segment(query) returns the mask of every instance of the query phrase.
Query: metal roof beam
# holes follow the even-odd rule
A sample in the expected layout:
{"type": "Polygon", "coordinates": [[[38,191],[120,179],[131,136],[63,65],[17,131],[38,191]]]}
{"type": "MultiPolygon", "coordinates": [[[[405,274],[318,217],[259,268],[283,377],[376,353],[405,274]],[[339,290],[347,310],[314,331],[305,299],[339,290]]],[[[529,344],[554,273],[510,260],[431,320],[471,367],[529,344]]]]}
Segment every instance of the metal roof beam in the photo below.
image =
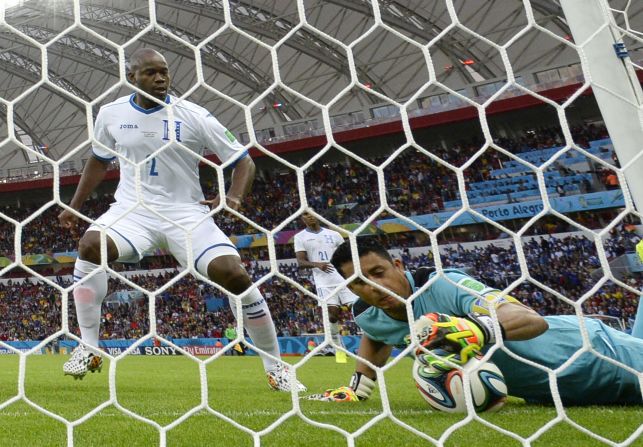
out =
{"type": "MultiPolygon", "coordinates": [[[[36,135],[30,125],[14,110],[13,113],[12,119],[14,126],[19,128],[30,137],[34,145],[42,145],[43,143],[41,139],[36,135]]],[[[5,109],[0,107],[0,119],[8,123],[9,118],[5,109]]]]}
{"type": "MultiPolygon", "coordinates": [[[[119,73],[118,68],[114,68],[112,64],[118,64],[118,58],[115,51],[110,51],[109,47],[99,45],[87,40],[75,37],[68,34],[56,41],[56,45],[49,46],[48,52],[61,58],[65,58],[103,72],[114,77],[119,78],[119,73]]],[[[43,27],[31,26],[23,26],[18,27],[21,31],[39,41],[49,41],[58,34],[56,32],[43,27]]],[[[22,43],[13,33],[4,33],[1,37],[14,43],[22,43]]],[[[170,87],[170,93],[179,96],[182,94],[173,87],[170,87]]],[[[56,74],[56,78],[60,79],[64,79],[64,77],[56,74]]],[[[67,81],[68,85],[76,85],[71,82],[67,81]]]]}
{"type": "MultiPolygon", "coordinates": [[[[277,41],[281,39],[282,35],[294,28],[294,24],[264,9],[243,1],[240,1],[232,5],[237,13],[235,17],[241,23],[243,28],[264,37],[277,41]],[[263,17],[257,20],[256,17],[263,17]]],[[[287,41],[286,45],[312,58],[320,61],[350,78],[350,68],[344,54],[339,52],[320,37],[302,28],[287,41]]],[[[220,1],[208,2],[207,6],[202,3],[198,3],[192,0],[157,0],[157,4],[179,9],[219,21],[224,22],[224,12],[220,1]]],[[[366,82],[370,81],[375,83],[379,81],[363,70],[356,69],[359,78],[366,82]]]]}
{"type": "MultiPolygon", "coordinates": [[[[117,70],[110,70],[105,67],[104,63],[118,64],[117,50],[109,47],[97,44],[89,40],[76,37],[69,33],[56,40],[57,45],[73,50],[72,54],[66,54],[63,56],[78,62],[92,66],[109,74],[117,74],[117,70]]],[[[46,28],[41,26],[28,25],[16,26],[16,28],[36,40],[48,42],[58,35],[58,32],[46,28]]],[[[13,33],[3,33],[3,38],[9,35],[13,35],[13,33]]],[[[53,46],[48,48],[52,50],[53,46]]]]}
{"type": "MultiPolygon", "coordinates": [[[[441,31],[442,29],[439,25],[394,2],[389,2],[381,0],[380,4],[381,8],[380,12],[383,19],[397,28],[401,29],[416,37],[429,41],[431,37],[430,33],[425,29],[420,28],[412,23],[426,23],[428,26],[441,31]],[[402,17],[391,9],[393,3],[395,7],[407,15],[402,17]]],[[[435,45],[454,62],[454,66],[465,79],[470,82],[474,82],[470,73],[462,67],[460,61],[468,58],[467,53],[462,52],[458,53],[455,46],[460,47],[462,46],[452,38],[446,38],[439,42],[435,45]]],[[[357,0],[326,0],[329,2],[352,10],[367,15],[371,15],[371,10],[368,4],[357,0]]],[[[468,53],[471,54],[470,48],[468,53]]]]}
{"type": "MultiPolygon", "coordinates": [[[[0,53],[0,65],[9,72],[30,82],[36,83],[41,80],[41,65],[30,59],[12,51],[4,51],[0,53]]],[[[48,76],[50,81],[57,86],[90,103],[91,99],[84,91],[79,89],[73,84],[60,77],[49,69],[48,76]]],[[[55,89],[50,88],[46,83],[42,88],[44,88],[59,96],[65,96],[55,89]]],[[[86,109],[75,102],[73,103],[84,112],[86,109]]]]}
{"type": "MultiPolygon", "coordinates": [[[[202,52],[202,59],[205,65],[209,66],[248,87],[255,92],[265,92],[272,84],[272,80],[267,77],[233,55],[213,46],[208,43],[202,52]]],[[[104,31],[118,33],[128,36],[139,32],[141,28],[147,26],[143,18],[130,15],[119,15],[115,22],[112,14],[108,14],[108,10],[113,12],[118,10],[102,7],[86,5],[81,8],[81,14],[84,22],[104,31]]],[[[194,58],[194,53],[173,39],[161,34],[148,33],[138,39],[144,43],[163,48],[167,48],[179,55],[188,58],[194,58]]],[[[202,38],[184,30],[163,22],[157,21],[159,25],[187,41],[192,43],[200,41],[202,38]]],[[[272,102],[291,102],[279,94],[270,94],[272,102]]],[[[297,110],[296,114],[301,118],[301,113],[297,110]]]]}
{"type": "MultiPolygon", "coordinates": [[[[243,2],[239,2],[231,6],[236,7],[236,17],[242,23],[244,28],[262,36],[278,41],[282,35],[295,27],[292,23],[256,6],[243,2]],[[268,18],[263,21],[255,20],[252,15],[247,13],[243,14],[243,10],[254,12],[255,16],[260,15],[268,18]]],[[[333,47],[318,39],[312,33],[301,30],[287,42],[289,46],[338,70],[348,73],[348,64],[343,63],[343,56],[339,56],[333,47]],[[315,41],[315,47],[309,45],[311,41],[315,41]]],[[[157,4],[179,9],[213,19],[224,23],[224,12],[220,2],[212,2],[206,9],[203,4],[188,0],[157,0],[157,4]]]]}

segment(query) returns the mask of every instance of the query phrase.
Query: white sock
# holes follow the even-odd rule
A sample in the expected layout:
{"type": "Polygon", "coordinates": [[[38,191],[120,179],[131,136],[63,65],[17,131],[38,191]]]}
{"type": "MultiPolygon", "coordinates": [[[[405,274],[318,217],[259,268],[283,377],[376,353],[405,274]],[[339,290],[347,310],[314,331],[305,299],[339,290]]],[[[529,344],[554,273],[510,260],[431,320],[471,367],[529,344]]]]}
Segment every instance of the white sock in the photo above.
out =
{"type": "MultiPolygon", "coordinates": [[[[242,308],[244,327],[247,331],[254,345],[263,351],[272,355],[277,358],[280,358],[280,351],[275,328],[269,309],[265,300],[257,288],[242,300],[242,308]]],[[[277,369],[281,363],[262,355],[262,359],[265,371],[272,371],[277,369]]],[[[230,308],[237,319],[236,307],[234,301],[230,299],[230,308]]]]}
{"type": "MultiPolygon", "coordinates": [[[[76,310],[77,318],[81,334],[82,341],[86,344],[97,348],[99,344],[99,336],[101,312],[101,306],[107,292],[108,285],[106,272],[102,270],[73,289],[73,293],[76,310]]],[[[77,282],[96,269],[100,269],[100,266],[78,258],[75,263],[74,274],[74,280],[77,282]]]]}
{"type": "Polygon", "coordinates": [[[344,347],[343,341],[341,336],[340,333],[339,327],[339,323],[335,322],[337,323],[330,323],[331,335],[332,340],[336,345],[340,347],[344,347]]]}

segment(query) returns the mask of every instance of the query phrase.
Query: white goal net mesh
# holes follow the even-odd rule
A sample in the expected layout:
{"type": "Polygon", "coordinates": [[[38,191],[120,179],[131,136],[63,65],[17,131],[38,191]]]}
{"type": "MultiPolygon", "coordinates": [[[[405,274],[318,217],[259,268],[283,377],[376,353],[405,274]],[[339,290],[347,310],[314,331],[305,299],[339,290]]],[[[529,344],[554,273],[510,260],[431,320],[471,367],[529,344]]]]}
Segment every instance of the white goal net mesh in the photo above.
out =
{"type": "MultiPolygon", "coordinates": [[[[168,279],[161,288],[151,291],[106,263],[105,231],[101,231],[104,269],[115,279],[147,298],[149,330],[120,354],[103,353],[109,364],[109,399],[78,418],[67,419],[30,398],[25,391],[29,357],[64,336],[79,342],[69,324],[73,285],[64,286],[25,263],[24,230],[54,205],[69,209],[61,193],[69,162],[79,158],[94,141],[93,127],[96,109],[121,90],[133,90],[126,77],[126,59],[136,47],[157,45],[162,53],[164,44],[174,52],[194,61],[193,69],[172,65],[175,75],[194,80],[190,87],[173,93],[184,99],[210,98],[202,105],[219,117],[219,106],[247,132],[242,141],[282,168],[295,173],[299,204],[286,219],[268,228],[223,204],[205,218],[220,214],[266,237],[268,273],[253,285],[253,289],[278,279],[286,289],[316,300],[315,294],[283,271],[279,264],[277,236],[291,225],[310,207],[319,212],[319,188],[311,192],[306,175],[332,152],[351,160],[351,164],[374,173],[370,185],[379,200],[350,231],[318,212],[323,225],[344,233],[355,249],[357,236],[368,232],[383,215],[423,236],[439,275],[443,277],[443,236],[466,217],[503,235],[500,245],[514,246],[517,270],[502,278],[503,294],[514,294],[525,283],[557,300],[569,313],[584,316],[595,295],[608,285],[639,297],[639,290],[611,269],[612,257],[607,240],[622,227],[623,219],[639,217],[631,197],[632,175],[641,157],[626,155],[618,166],[602,152],[577,143],[567,116],[590,89],[622,101],[624,113],[636,116],[640,128],[643,112],[641,104],[595,79],[590,66],[595,57],[586,50],[607,30],[625,48],[615,47],[615,53],[643,47],[643,34],[629,22],[642,11],[639,2],[591,0],[602,14],[602,25],[583,42],[555,31],[534,18],[549,7],[560,8],[560,3],[529,0],[506,3],[522,17],[522,22],[490,37],[476,19],[462,21],[463,1],[441,0],[440,30],[424,41],[410,36],[403,27],[422,29],[417,17],[430,14],[423,2],[416,2],[417,16],[411,13],[414,7],[403,2],[375,1],[347,2],[369,17],[368,25],[350,39],[340,39],[334,27],[341,28],[342,14],[318,28],[323,2],[294,1],[288,26],[276,17],[269,18],[282,31],[268,39],[242,18],[256,17],[264,2],[209,1],[181,1],[175,3],[204,16],[203,22],[196,19],[182,30],[170,25],[171,1],[138,2],[123,22],[114,21],[113,27],[127,27],[129,34],[117,41],[105,37],[110,31],[97,25],[102,14],[113,19],[106,2],[74,2],[6,2],[0,16],[4,42],[31,47],[30,52],[13,51],[10,45],[0,50],[1,65],[34,80],[29,88],[16,88],[8,97],[0,97],[1,112],[6,118],[6,133],[0,151],[16,148],[31,161],[47,165],[53,178],[52,198],[24,220],[3,212],[0,217],[14,229],[12,261],[0,270],[2,276],[19,267],[62,296],[60,327],[26,351],[0,340],[0,347],[19,357],[18,393],[0,402],[2,411],[21,401],[67,427],[67,445],[75,445],[75,429],[111,406],[158,431],[160,446],[169,445],[168,432],[204,411],[248,434],[256,445],[290,418],[298,417],[310,425],[340,434],[350,446],[357,445],[359,437],[386,418],[431,445],[446,445],[457,429],[476,423],[502,434],[521,445],[535,445],[546,432],[563,421],[603,445],[635,445],[643,432],[643,424],[618,442],[591,431],[570,417],[558,394],[556,376],[586,352],[602,357],[592,347],[582,323],[585,345],[556,371],[534,364],[549,375],[555,407],[554,417],[531,434],[516,433],[475,413],[467,391],[468,414],[433,437],[401,418],[387,387],[387,372],[398,367],[405,357],[400,354],[376,372],[382,407],[354,432],[315,419],[305,412],[296,392],[292,393],[292,407],[262,430],[253,430],[210,402],[208,368],[226,353],[225,349],[209,357],[196,356],[160,332],[156,304],[163,293],[190,275],[214,290],[223,290],[192,267],[168,279]],[[121,404],[117,390],[117,366],[144,344],[154,339],[175,349],[198,366],[201,402],[164,425],[121,404]],[[541,274],[533,275],[527,245],[531,227],[547,216],[595,244],[595,282],[569,297],[541,274]],[[599,229],[572,217],[554,200],[567,194],[552,184],[550,173],[576,156],[595,169],[613,172],[624,196],[618,215],[599,229]],[[490,123],[499,101],[525,96],[553,112],[563,137],[557,150],[539,153],[536,158],[522,157],[501,144],[490,123]],[[411,201],[405,212],[390,190],[390,171],[411,151],[443,173],[454,195],[451,213],[430,225],[415,218],[411,201]],[[473,172],[484,168],[480,161],[491,152],[509,177],[519,172],[530,172],[538,206],[519,226],[485,212],[471,183],[473,172]],[[559,47],[560,53],[572,52],[580,63],[573,72],[579,84],[562,99],[534,88],[513,66],[517,44],[539,45],[541,38],[559,47]],[[479,124],[481,143],[475,150],[461,152],[469,158],[461,164],[442,147],[430,148],[418,141],[413,122],[429,111],[431,105],[444,112],[465,107],[479,124]],[[36,134],[28,135],[30,127],[16,111],[44,90],[73,104],[83,130],[65,128],[64,122],[50,132],[78,132],[87,136],[54,156],[36,134]],[[377,161],[352,149],[350,142],[337,138],[338,129],[363,128],[371,124],[347,113],[338,119],[338,111],[346,110],[351,94],[379,105],[380,123],[400,123],[403,142],[377,161]],[[417,54],[419,62],[403,72],[387,67],[404,84],[415,77],[427,79],[408,93],[402,84],[391,97],[377,83],[385,74],[369,75],[364,55],[386,39],[396,40],[407,52],[417,54]],[[117,69],[118,79],[99,93],[82,91],[83,73],[48,63],[59,45],[117,69]],[[278,112],[301,127],[290,136],[320,137],[315,152],[302,163],[292,162],[268,146],[289,135],[273,135],[266,130],[265,118],[278,112]],[[483,60],[469,60],[462,46],[474,41],[488,49],[483,53],[505,77],[475,96],[449,81],[447,74],[454,70],[478,85],[484,77],[483,60]],[[260,61],[272,67],[267,78],[247,74],[248,82],[263,90],[252,94],[238,94],[231,85],[214,88],[212,62],[219,64],[228,75],[260,61]],[[330,65],[346,69],[344,82],[307,66],[311,59],[284,56],[284,47],[302,45],[307,38],[315,43],[330,65]],[[231,33],[255,50],[244,59],[233,60],[218,44],[220,37],[231,33]],[[211,11],[216,11],[224,24],[214,30],[203,24],[211,11]],[[64,25],[54,31],[43,26],[52,10],[64,25]],[[288,110],[285,101],[299,104],[299,112],[288,110]],[[459,66],[444,63],[448,51],[459,66]],[[323,89],[334,82],[339,88],[323,89]]],[[[327,302],[320,300],[325,340],[292,367],[293,378],[315,354],[331,344],[327,302]]],[[[170,131],[169,142],[142,162],[134,163],[113,152],[121,166],[129,162],[142,169],[160,152],[171,147],[189,151],[170,131]]],[[[195,163],[202,163],[216,172],[211,191],[225,190],[224,168],[207,158],[194,155],[195,163]]],[[[634,83],[637,70],[643,70],[636,59],[616,56],[606,63],[625,64],[634,83]]],[[[42,120],[57,113],[54,104],[42,103],[42,120]]],[[[510,204],[521,203],[518,190],[508,194],[510,204]]],[[[341,378],[328,377],[329,387],[349,377],[348,369],[341,378]]],[[[643,373],[619,364],[634,375],[643,383],[643,373]]],[[[382,47],[380,63],[394,56],[382,47]]],[[[549,81],[557,89],[561,70],[549,81]]],[[[181,101],[167,106],[171,117],[181,101]]],[[[499,349],[509,352],[500,341],[488,355],[499,349]]],[[[349,351],[349,362],[359,357],[349,351]]],[[[243,321],[236,326],[243,335],[243,321]]],[[[195,265],[189,254],[187,265],[195,265]]],[[[78,213],[81,220],[92,220],[78,213]]]]}

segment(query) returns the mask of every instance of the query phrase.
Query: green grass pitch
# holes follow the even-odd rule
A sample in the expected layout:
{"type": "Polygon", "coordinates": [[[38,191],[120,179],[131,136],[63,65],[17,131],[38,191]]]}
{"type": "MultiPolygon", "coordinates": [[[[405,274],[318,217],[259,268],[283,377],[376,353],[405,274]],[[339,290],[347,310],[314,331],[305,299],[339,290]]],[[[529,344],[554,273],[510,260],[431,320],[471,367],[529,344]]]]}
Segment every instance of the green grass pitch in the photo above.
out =
{"type": "MultiPolygon", "coordinates": [[[[198,364],[185,357],[157,357],[129,356],[117,364],[116,391],[119,404],[165,427],[202,401],[198,364]]],[[[290,394],[269,391],[258,357],[223,357],[208,365],[208,400],[210,407],[252,430],[264,430],[293,407],[290,394]]],[[[67,356],[48,355],[27,357],[24,393],[28,399],[69,420],[76,420],[109,399],[108,361],[100,374],[89,374],[82,382],[63,376],[61,368],[67,356]]],[[[410,373],[411,361],[405,358],[386,373],[390,405],[394,416],[404,423],[435,438],[440,438],[451,425],[463,420],[464,416],[430,411],[414,387],[410,373]]],[[[74,446],[159,446],[159,432],[152,426],[129,417],[112,405],[73,429],[74,446]]],[[[37,411],[22,400],[0,409],[0,446],[67,446],[67,431],[64,424],[37,411]]],[[[253,437],[223,420],[203,410],[167,432],[167,446],[253,446],[253,437]]],[[[571,420],[607,439],[617,442],[624,442],[643,422],[641,407],[589,407],[568,409],[567,414],[571,420]]],[[[380,414],[383,405],[377,391],[369,402],[336,404],[300,400],[302,413],[312,420],[337,426],[351,433],[380,414]]],[[[319,447],[348,445],[345,437],[336,431],[315,427],[294,414],[272,431],[261,436],[261,446],[312,446],[319,447]]],[[[521,400],[513,399],[496,414],[481,414],[483,420],[527,438],[557,416],[555,408],[526,405],[521,400]]],[[[355,365],[351,359],[348,364],[336,364],[333,357],[314,357],[297,371],[311,393],[346,384],[355,365]]],[[[355,446],[427,446],[431,443],[387,418],[379,421],[356,439],[355,446]]],[[[471,421],[444,438],[444,445],[452,447],[521,446],[520,442],[477,421],[471,421]]],[[[592,438],[562,419],[531,444],[537,447],[600,446],[607,445],[592,438]]],[[[18,356],[0,356],[0,402],[5,402],[18,394],[18,356]]],[[[643,436],[629,445],[643,447],[643,436]]]]}

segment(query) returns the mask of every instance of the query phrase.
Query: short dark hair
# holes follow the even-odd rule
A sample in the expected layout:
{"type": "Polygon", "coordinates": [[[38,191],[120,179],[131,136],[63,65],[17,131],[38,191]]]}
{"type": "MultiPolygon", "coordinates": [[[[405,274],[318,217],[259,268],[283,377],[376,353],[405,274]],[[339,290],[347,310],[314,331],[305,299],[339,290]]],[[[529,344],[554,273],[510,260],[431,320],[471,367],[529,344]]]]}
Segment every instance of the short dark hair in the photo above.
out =
{"type": "MultiPolygon", "coordinates": [[[[393,259],[385,247],[378,242],[376,238],[370,237],[358,237],[356,241],[357,242],[358,256],[361,257],[371,253],[373,253],[393,263],[393,259]]],[[[340,267],[344,264],[352,261],[352,254],[349,240],[346,240],[336,249],[331,259],[331,263],[338,272],[344,277],[345,277],[340,267]]]]}

